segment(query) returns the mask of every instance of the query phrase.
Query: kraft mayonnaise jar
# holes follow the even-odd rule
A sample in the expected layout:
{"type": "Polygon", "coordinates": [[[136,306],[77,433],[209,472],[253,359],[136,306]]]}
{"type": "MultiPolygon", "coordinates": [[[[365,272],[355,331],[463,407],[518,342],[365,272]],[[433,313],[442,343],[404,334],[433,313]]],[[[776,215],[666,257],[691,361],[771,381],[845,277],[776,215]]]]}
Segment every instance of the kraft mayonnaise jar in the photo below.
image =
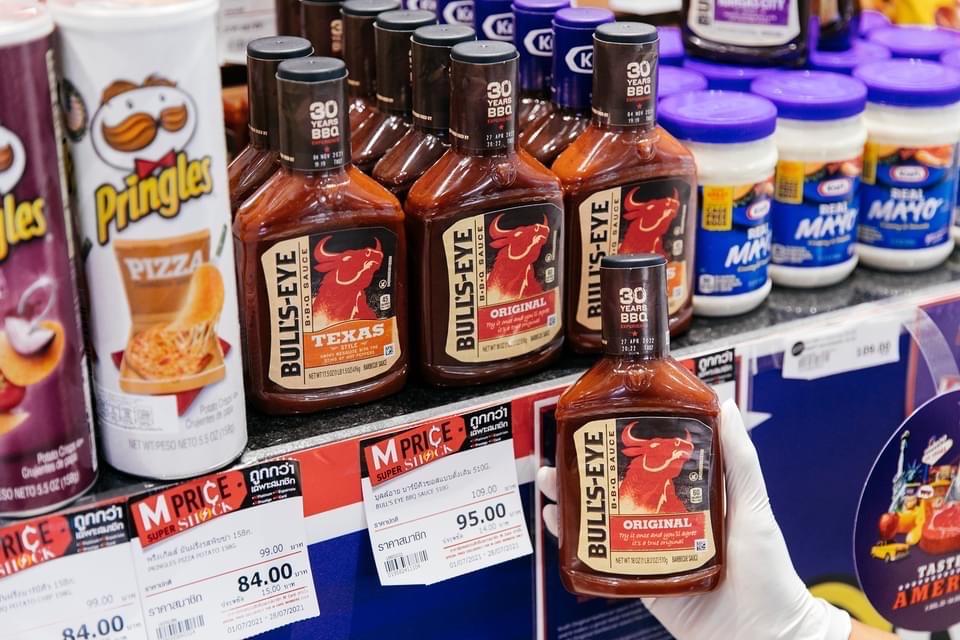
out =
{"type": "Polygon", "coordinates": [[[773,138],[776,125],[776,108],[768,100],[745,93],[718,91],[694,91],[665,98],[658,106],[658,122],[694,154],[698,171],[698,208],[696,238],[694,313],[704,316],[730,316],[747,312],[761,304],[772,288],[767,269],[770,258],[771,229],[769,219],[777,154],[773,138]]]}
{"type": "Polygon", "coordinates": [[[813,71],[784,71],[765,75],[753,82],[752,92],[773,101],[778,111],[776,142],[779,154],[771,218],[773,233],[770,274],[775,284],[796,287],[818,287],[834,284],[846,278],[856,267],[855,242],[863,148],[867,135],[862,115],[866,105],[866,89],[860,80],[834,73],[813,71]]]}
{"type": "Polygon", "coordinates": [[[917,271],[930,268],[945,261],[955,245],[950,233],[957,185],[957,144],[960,139],[960,72],[936,63],[919,60],[891,60],[859,66],[853,74],[867,85],[867,102],[865,117],[869,137],[864,152],[857,249],[861,262],[869,266],[894,271],[917,271]]]}

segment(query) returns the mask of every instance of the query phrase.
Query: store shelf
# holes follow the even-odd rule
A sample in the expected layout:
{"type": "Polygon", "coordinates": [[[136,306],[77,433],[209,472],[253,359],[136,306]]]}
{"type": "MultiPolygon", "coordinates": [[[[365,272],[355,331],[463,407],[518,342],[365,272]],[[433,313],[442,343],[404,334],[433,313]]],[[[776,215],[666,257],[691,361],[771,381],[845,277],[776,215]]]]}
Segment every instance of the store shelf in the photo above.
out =
{"type": "MultiPolygon", "coordinates": [[[[495,396],[522,386],[547,382],[582,372],[595,358],[566,353],[557,364],[539,373],[490,385],[453,389],[432,388],[414,380],[399,394],[371,404],[318,413],[294,416],[270,416],[248,409],[249,444],[245,459],[258,458],[263,450],[291,451],[320,441],[337,439],[344,431],[371,431],[386,421],[403,422],[403,415],[445,411],[452,405],[495,396]]],[[[846,281],[836,286],[812,290],[795,290],[775,288],[767,301],[751,313],[728,319],[695,319],[691,331],[673,341],[673,351],[678,352],[709,343],[735,342],[739,336],[786,323],[900,295],[917,292],[951,282],[960,282],[960,250],[941,267],[919,274],[891,274],[860,268],[846,281]]],[[[104,465],[96,492],[128,491],[143,483],[140,479],[117,472],[104,465]]]]}

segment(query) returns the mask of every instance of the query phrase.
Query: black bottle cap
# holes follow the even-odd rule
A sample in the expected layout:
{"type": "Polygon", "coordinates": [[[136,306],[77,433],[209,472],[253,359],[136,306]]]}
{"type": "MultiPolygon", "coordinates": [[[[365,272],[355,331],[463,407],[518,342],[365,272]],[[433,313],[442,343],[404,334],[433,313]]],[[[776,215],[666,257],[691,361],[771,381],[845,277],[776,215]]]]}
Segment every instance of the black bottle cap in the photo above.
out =
{"type": "Polygon", "coordinates": [[[279,79],[301,82],[320,82],[341,79],[347,77],[347,69],[345,63],[340,59],[325,57],[307,57],[287,60],[279,65],[277,75],[279,79]]]}
{"type": "Polygon", "coordinates": [[[595,39],[605,42],[631,44],[640,44],[654,42],[658,40],[658,33],[656,27],[645,23],[637,22],[612,22],[599,25],[595,30],[595,39]]]}
{"type": "Polygon", "coordinates": [[[454,61],[476,64],[491,64],[505,62],[519,57],[518,51],[513,44],[504,41],[480,40],[460,43],[452,47],[451,56],[454,61]]]}
{"type": "Polygon", "coordinates": [[[313,49],[312,45],[308,39],[292,36],[272,36],[257,39],[250,41],[247,46],[247,57],[263,60],[285,60],[291,58],[298,58],[311,55],[313,49]]]}
{"type": "Polygon", "coordinates": [[[395,10],[382,13],[377,16],[376,25],[383,29],[398,31],[413,31],[420,27],[436,24],[437,19],[436,14],[430,11],[422,10],[395,10]]]}
{"type": "Polygon", "coordinates": [[[666,279],[667,261],[663,256],[655,254],[623,254],[601,258],[600,276],[602,313],[601,320],[603,352],[609,355],[630,358],[662,358],[669,354],[669,336],[668,303],[666,293],[666,279]]]}
{"type": "Polygon", "coordinates": [[[667,262],[666,258],[658,254],[619,254],[604,256],[601,260],[601,268],[608,269],[618,269],[649,268],[661,266],[666,266],[667,262]]]}
{"type": "Polygon", "coordinates": [[[391,11],[399,9],[401,5],[398,0],[348,0],[342,4],[342,11],[345,15],[366,16],[374,16],[387,11],[391,11]]]}
{"type": "Polygon", "coordinates": [[[476,34],[474,29],[465,25],[444,24],[440,25],[430,25],[417,28],[412,37],[414,43],[431,46],[440,46],[451,47],[459,43],[471,41],[475,40],[476,34]]]}

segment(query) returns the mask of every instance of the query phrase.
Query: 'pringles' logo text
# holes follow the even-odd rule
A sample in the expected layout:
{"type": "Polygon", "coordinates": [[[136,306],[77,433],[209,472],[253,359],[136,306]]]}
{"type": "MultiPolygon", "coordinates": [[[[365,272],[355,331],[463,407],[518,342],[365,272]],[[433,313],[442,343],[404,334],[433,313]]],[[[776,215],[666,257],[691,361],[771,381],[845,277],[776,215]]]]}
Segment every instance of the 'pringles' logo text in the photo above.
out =
{"type": "Polygon", "coordinates": [[[196,107],[191,97],[169,80],[152,74],[140,86],[124,79],[115,81],[105,89],[100,106],[92,119],[91,134],[95,152],[107,164],[116,169],[130,172],[124,179],[121,188],[107,182],[97,188],[95,194],[98,242],[103,246],[109,241],[111,227],[119,231],[155,212],[168,219],[178,215],[184,202],[209,194],[213,189],[210,156],[191,159],[185,150],[195,133],[197,122],[196,107]]]}
{"type": "Polygon", "coordinates": [[[0,263],[6,260],[14,246],[27,241],[43,237],[47,231],[47,223],[44,198],[40,197],[33,199],[18,201],[12,192],[23,176],[26,165],[26,151],[19,137],[10,130],[0,126],[0,215],[0,263]]]}

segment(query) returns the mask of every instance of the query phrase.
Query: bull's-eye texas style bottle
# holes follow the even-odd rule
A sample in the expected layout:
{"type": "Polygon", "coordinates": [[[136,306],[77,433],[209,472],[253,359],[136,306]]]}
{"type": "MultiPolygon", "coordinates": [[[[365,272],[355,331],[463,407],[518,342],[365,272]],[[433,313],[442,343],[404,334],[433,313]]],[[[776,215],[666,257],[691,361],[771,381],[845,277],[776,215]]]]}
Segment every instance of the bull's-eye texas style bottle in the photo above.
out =
{"type": "Polygon", "coordinates": [[[281,168],[240,209],[234,222],[247,375],[247,395],[255,406],[268,413],[299,413],[378,399],[401,388],[407,375],[406,312],[406,258],[403,210],[394,196],[351,164],[348,113],[345,93],[346,67],[340,59],[311,57],[284,61],[278,66],[281,168]]]}
{"type": "Polygon", "coordinates": [[[625,254],[602,258],[600,267],[603,345],[603,357],[562,395],[556,408],[560,570],[563,583],[572,593],[605,597],[630,597],[691,594],[715,589],[724,575],[724,545],[723,464],[720,446],[718,398],[710,388],[670,356],[666,286],[667,259],[657,254],[625,254]]]}
{"type": "Polygon", "coordinates": [[[578,352],[599,352],[601,339],[600,261],[603,256],[621,253],[658,253],[667,259],[667,300],[672,334],[687,329],[692,318],[693,243],[695,226],[696,166],[692,154],[655,123],[658,40],[656,27],[636,22],[601,23],[594,33],[592,122],[559,156],[551,167],[564,186],[567,245],[567,277],[566,332],[569,343],[578,352]]]}
{"type": "Polygon", "coordinates": [[[517,49],[508,42],[478,41],[457,44],[451,50],[451,149],[411,187],[405,202],[412,255],[417,258],[411,265],[420,316],[417,329],[422,376],[430,383],[445,385],[478,384],[532,372],[558,357],[562,343],[562,193],[555,175],[516,145],[517,49]]]}

